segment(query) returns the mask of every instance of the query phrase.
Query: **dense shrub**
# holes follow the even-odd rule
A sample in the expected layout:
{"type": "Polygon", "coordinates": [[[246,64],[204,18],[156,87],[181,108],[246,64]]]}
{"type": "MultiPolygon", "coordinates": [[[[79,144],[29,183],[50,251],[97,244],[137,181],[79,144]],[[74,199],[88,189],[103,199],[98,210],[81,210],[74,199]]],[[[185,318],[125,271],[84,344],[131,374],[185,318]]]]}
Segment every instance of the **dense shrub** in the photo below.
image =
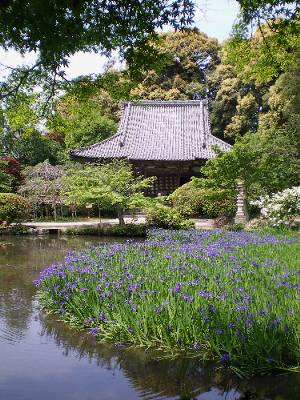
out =
{"type": "Polygon", "coordinates": [[[226,226],[226,229],[230,231],[239,232],[243,231],[245,227],[245,225],[241,223],[233,223],[231,224],[226,226]]]}
{"type": "Polygon", "coordinates": [[[132,237],[146,237],[146,234],[148,226],[145,224],[133,224],[115,225],[111,225],[103,224],[103,225],[87,227],[76,228],[72,229],[68,229],[65,233],[71,235],[86,235],[99,236],[132,237]]]}
{"type": "Polygon", "coordinates": [[[204,187],[203,180],[195,178],[192,181],[175,190],[169,197],[173,206],[177,212],[186,217],[190,216],[201,215],[210,218],[214,218],[222,216],[233,216],[235,213],[235,194],[233,190],[210,188],[204,187]]]}
{"type": "Polygon", "coordinates": [[[183,216],[188,217],[199,215],[202,211],[202,199],[200,195],[200,191],[192,182],[188,182],[175,190],[169,197],[173,207],[183,216]]]}
{"type": "Polygon", "coordinates": [[[162,228],[168,228],[181,229],[193,227],[195,225],[191,221],[187,220],[175,209],[165,205],[157,202],[146,209],[146,218],[149,225],[162,228]]]}
{"type": "Polygon", "coordinates": [[[215,218],[214,222],[214,226],[217,228],[224,228],[226,229],[232,221],[232,218],[229,217],[225,215],[221,216],[220,216],[216,218],[215,218]]]}
{"type": "Polygon", "coordinates": [[[12,225],[1,225],[1,222],[0,224],[0,236],[3,235],[11,235],[15,236],[22,235],[27,235],[33,233],[33,229],[26,226],[20,224],[12,225]]]}
{"type": "Polygon", "coordinates": [[[0,222],[6,221],[9,225],[11,222],[23,220],[27,218],[29,213],[29,205],[28,201],[21,196],[11,193],[0,193],[0,222]]]}
{"type": "Polygon", "coordinates": [[[221,216],[233,216],[236,211],[235,199],[235,195],[234,191],[230,190],[223,189],[205,188],[200,191],[199,196],[201,196],[202,202],[202,209],[204,215],[210,218],[215,218],[221,216]]]}

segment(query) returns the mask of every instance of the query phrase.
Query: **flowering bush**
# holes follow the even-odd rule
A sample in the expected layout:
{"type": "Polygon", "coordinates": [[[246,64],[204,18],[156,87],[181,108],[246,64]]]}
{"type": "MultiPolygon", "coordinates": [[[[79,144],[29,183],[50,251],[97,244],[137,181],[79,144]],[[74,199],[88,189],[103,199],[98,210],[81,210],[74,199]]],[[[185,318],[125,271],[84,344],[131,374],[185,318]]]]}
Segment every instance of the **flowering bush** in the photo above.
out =
{"type": "Polygon", "coordinates": [[[270,196],[264,196],[255,201],[250,203],[259,207],[261,211],[262,218],[267,219],[272,226],[278,226],[283,224],[288,225],[294,220],[295,216],[300,215],[300,186],[286,189],[280,192],[273,194],[270,196]]]}
{"type": "Polygon", "coordinates": [[[300,329],[298,308],[299,294],[298,272],[299,244],[292,240],[280,239],[270,235],[261,236],[256,233],[215,231],[179,230],[175,231],[156,229],[149,232],[147,241],[105,244],[84,249],[76,253],[69,252],[63,264],[55,264],[42,271],[40,277],[36,282],[40,290],[40,301],[48,311],[60,314],[60,318],[74,326],[84,329],[99,340],[113,342],[117,347],[133,345],[158,348],[170,355],[179,354],[189,354],[217,360],[223,365],[229,365],[238,373],[258,374],[273,370],[293,368],[299,370],[300,345],[299,340],[300,329]]]}

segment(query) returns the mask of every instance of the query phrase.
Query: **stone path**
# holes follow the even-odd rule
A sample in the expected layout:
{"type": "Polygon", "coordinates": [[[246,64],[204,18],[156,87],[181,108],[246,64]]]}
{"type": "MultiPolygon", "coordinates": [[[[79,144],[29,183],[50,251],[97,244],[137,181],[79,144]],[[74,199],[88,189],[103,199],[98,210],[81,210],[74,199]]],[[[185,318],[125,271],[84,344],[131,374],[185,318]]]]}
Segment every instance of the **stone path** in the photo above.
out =
{"type": "MultiPolygon", "coordinates": [[[[22,225],[31,228],[40,233],[48,233],[61,231],[65,231],[69,229],[74,229],[84,227],[97,227],[99,224],[99,219],[90,218],[79,221],[59,222],[34,222],[36,221],[22,223],[22,225]]],[[[214,220],[208,219],[191,219],[195,224],[196,229],[214,229],[214,220]]],[[[141,224],[146,222],[145,216],[139,216],[134,219],[130,217],[124,217],[125,223],[141,224]]],[[[102,218],[100,223],[107,225],[118,225],[118,218],[102,218]]]]}

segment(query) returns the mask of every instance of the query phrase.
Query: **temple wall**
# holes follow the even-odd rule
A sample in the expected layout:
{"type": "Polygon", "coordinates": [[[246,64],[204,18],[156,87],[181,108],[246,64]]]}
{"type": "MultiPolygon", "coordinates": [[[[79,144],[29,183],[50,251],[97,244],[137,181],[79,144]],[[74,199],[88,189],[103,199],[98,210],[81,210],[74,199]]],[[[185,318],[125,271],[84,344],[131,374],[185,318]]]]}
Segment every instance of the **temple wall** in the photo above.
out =
{"type": "MultiPolygon", "coordinates": [[[[146,177],[155,176],[158,178],[154,183],[152,188],[147,190],[146,195],[153,196],[157,196],[158,194],[167,195],[173,192],[176,188],[189,181],[192,176],[201,177],[200,168],[205,164],[206,160],[188,161],[130,161],[136,173],[146,177]]],[[[92,162],[102,162],[98,160],[87,159],[76,157],[77,160],[83,163],[92,162]]],[[[108,162],[112,160],[105,160],[108,162]]]]}
{"type": "Polygon", "coordinates": [[[185,162],[163,161],[136,161],[132,163],[136,172],[145,176],[145,177],[156,176],[157,178],[152,187],[153,188],[147,190],[146,194],[150,196],[167,195],[173,192],[176,188],[189,181],[192,176],[201,176],[200,172],[200,168],[205,162],[205,160],[200,160],[198,161],[185,162]]]}

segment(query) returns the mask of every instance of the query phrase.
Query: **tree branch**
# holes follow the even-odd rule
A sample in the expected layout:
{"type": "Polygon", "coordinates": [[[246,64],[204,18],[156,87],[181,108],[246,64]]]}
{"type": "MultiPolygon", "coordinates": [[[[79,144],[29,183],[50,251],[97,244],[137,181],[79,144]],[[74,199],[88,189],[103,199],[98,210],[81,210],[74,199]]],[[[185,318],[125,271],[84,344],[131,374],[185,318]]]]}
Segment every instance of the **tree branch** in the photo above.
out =
{"type": "Polygon", "coordinates": [[[41,65],[41,62],[37,62],[31,67],[25,70],[24,69],[22,70],[23,69],[8,67],[16,71],[20,71],[22,73],[18,81],[14,87],[13,85],[13,88],[9,90],[5,93],[0,93],[0,100],[2,100],[10,96],[11,95],[13,95],[14,99],[16,97],[20,88],[25,82],[31,72],[41,65]]]}

